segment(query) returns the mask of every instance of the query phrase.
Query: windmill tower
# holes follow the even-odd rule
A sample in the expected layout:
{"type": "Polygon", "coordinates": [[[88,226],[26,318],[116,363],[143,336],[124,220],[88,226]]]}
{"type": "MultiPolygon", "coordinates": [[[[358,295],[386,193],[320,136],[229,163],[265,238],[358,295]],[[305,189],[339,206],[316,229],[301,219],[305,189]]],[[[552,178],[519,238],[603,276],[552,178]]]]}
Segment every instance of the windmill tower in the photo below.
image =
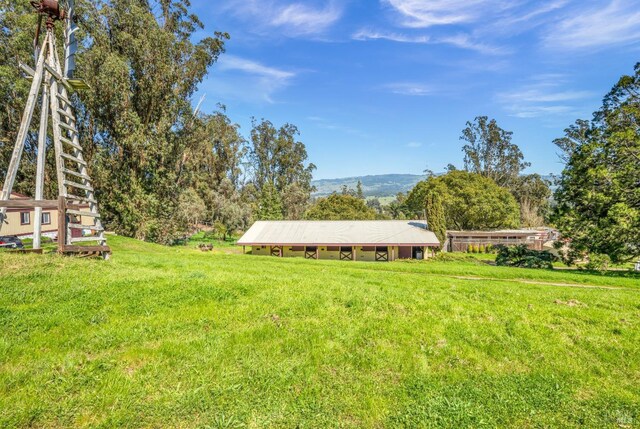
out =
{"type": "Polygon", "coordinates": [[[20,67],[32,80],[30,89],[10,163],[0,197],[0,234],[6,217],[6,209],[35,209],[34,230],[34,249],[40,249],[41,213],[43,208],[58,210],[58,247],[60,253],[84,254],[99,254],[107,259],[111,249],[107,246],[94,191],[80,144],[75,116],[69,94],[86,86],[84,82],[73,78],[76,45],[74,33],[77,29],[72,19],[74,6],[73,0],[67,0],[66,8],[62,7],[58,0],[31,1],[39,16],[34,44],[35,52],[35,69],[21,63],[20,67]],[[41,104],[38,137],[37,164],[35,183],[35,200],[9,200],[12,190],[37,101],[41,104]],[[49,117],[52,125],[51,145],[54,150],[58,189],[58,200],[43,200],[45,156],[48,140],[49,117]],[[57,51],[54,27],[57,21],[64,23],[64,72],[57,51]],[[41,26],[44,19],[46,29],[43,42],[39,43],[41,26]]]}

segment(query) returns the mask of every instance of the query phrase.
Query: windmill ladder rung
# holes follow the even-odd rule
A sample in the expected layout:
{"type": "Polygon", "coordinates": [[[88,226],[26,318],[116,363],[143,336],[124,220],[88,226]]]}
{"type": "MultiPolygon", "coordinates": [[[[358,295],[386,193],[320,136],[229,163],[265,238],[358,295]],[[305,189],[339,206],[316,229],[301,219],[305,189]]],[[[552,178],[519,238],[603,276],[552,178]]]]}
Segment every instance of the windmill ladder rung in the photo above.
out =
{"type": "Polygon", "coordinates": [[[75,119],[71,111],[67,111],[63,109],[58,108],[57,111],[59,114],[63,116],[72,120],[76,120],[75,119]]]}
{"type": "Polygon", "coordinates": [[[80,159],[68,154],[64,153],[63,153],[59,155],[68,160],[76,162],[82,165],[87,166],[87,164],[84,160],[80,159]]]}
{"type": "Polygon", "coordinates": [[[83,242],[90,242],[97,241],[101,242],[106,241],[104,237],[96,236],[90,236],[86,237],[82,237],[72,238],[70,239],[72,243],[83,242]]]}
{"type": "Polygon", "coordinates": [[[84,229],[96,231],[104,231],[104,228],[100,226],[92,225],[88,225],[76,224],[70,223],[69,226],[72,229],[84,229]]]}
{"type": "Polygon", "coordinates": [[[64,185],[67,186],[73,187],[78,189],[82,189],[88,191],[93,192],[93,188],[90,186],[85,185],[75,182],[67,180],[64,180],[64,185]]]}
{"type": "Polygon", "coordinates": [[[78,144],[74,143],[73,141],[63,137],[60,137],[60,140],[64,143],[76,149],[81,150],[82,150],[82,147],[78,144]]]}
{"type": "Polygon", "coordinates": [[[73,126],[67,124],[61,121],[59,124],[60,127],[68,130],[72,132],[77,134],[78,132],[78,130],[73,126]]]}
{"type": "Polygon", "coordinates": [[[62,172],[65,174],[73,175],[73,176],[90,181],[91,179],[89,176],[75,171],[64,168],[63,167],[62,172]]]}
{"type": "Polygon", "coordinates": [[[67,214],[70,214],[80,216],[92,217],[96,218],[100,218],[100,214],[96,213],[89,212],[77,210],[69,209],[67,209],[67,214]]]}
{"type": "Polygon", "coordinates": [[[66,198],[69,200],[73,200],[90,203],[97,204],[96,200],[92,198],[84,196],[84,197],[76,195],[71,194],[67,194],[66,198]]]}
{"type": "Polygon", "coordinates": [[[71,106],[71,102],[68,98],[61,94],[58,94],[57,96],[59,100],[63,101],[63,102],[69,106],[71,106]]]}

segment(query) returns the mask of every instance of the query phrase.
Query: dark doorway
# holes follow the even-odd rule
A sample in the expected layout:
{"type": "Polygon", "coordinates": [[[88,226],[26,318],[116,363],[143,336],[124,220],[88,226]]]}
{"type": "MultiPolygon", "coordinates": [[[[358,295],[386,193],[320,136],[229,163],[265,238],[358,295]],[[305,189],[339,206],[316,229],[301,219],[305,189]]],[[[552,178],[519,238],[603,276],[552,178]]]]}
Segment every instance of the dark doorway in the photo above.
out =
{"type": "Polygon", "coordinates": [[[406,246],[404,247],[399,247],[399,256],[398,254],[399,259],[411,259],[412,257],[412,247],[406,246]]]}
{"type": "Polygon", "coordinates": [[[412,254],[412,258],[414,259],[421,260],[425,258],[424,253],[425,255],[424,248],[422,247],[413,247],[412,254]]]}

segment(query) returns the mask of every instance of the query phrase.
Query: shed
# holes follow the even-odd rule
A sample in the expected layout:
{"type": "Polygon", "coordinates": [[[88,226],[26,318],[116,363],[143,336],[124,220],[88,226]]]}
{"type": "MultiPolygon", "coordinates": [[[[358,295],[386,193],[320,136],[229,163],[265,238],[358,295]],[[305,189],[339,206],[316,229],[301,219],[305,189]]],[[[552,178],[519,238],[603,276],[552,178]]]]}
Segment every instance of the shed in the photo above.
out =
{"type": "Polygon", "coordinates": [[[238,242],[238,245],[250,246],[254,255],[266,255],[282,257],[304,257],[308,259],[325,259],[363,261],[392,261],[398,259],[423,259],[441,245],[434,233],[426,229],[425,223],[419,221],[375,220],[373,221],[258,221],[248,230],[238,242]]]}

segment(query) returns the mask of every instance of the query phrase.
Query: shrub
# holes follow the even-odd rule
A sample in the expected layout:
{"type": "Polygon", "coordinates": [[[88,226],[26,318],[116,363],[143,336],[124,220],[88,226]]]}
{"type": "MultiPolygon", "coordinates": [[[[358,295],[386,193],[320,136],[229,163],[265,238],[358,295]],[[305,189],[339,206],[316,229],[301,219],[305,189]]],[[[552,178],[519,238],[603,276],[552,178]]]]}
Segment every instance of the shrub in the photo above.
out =
{"type": "Polygon", "coordinates": [[[470,243],[467,247],[467,253],[472,253],[473,251],[473,247],[470,243]]]}
{"type": "Polygon", "coordinates": [[[492,244],[487,244],[487,246],[485,248],[486,253],[493,253],[494,247],[492,244]]]}
{"type": "Polygon", "coordinates": [[[479,247],[479,253],[484,253],[486,252],[486,248],[484,244],[480,244],[479,247]]]}
{"type": "Polygon", "coordinates": [[[527,268],[545,268],[549,269],[553,268],[553,263],[557,258],[551,253],[547,251],[543,251],[531,250],[525,245],[512,246],[510,247],[499,245],[501,246],[496,246],[497,250],[496,265],[501,266],[507,266],[527,268]]]}
{"type": "Polygon", "coordinates": [[[604,254],[590,254],[588,263],[584,267],[589,270],[598,271],[604,274],[608,269],[611,263],[611,259],[608,255],[604,254]]]}

